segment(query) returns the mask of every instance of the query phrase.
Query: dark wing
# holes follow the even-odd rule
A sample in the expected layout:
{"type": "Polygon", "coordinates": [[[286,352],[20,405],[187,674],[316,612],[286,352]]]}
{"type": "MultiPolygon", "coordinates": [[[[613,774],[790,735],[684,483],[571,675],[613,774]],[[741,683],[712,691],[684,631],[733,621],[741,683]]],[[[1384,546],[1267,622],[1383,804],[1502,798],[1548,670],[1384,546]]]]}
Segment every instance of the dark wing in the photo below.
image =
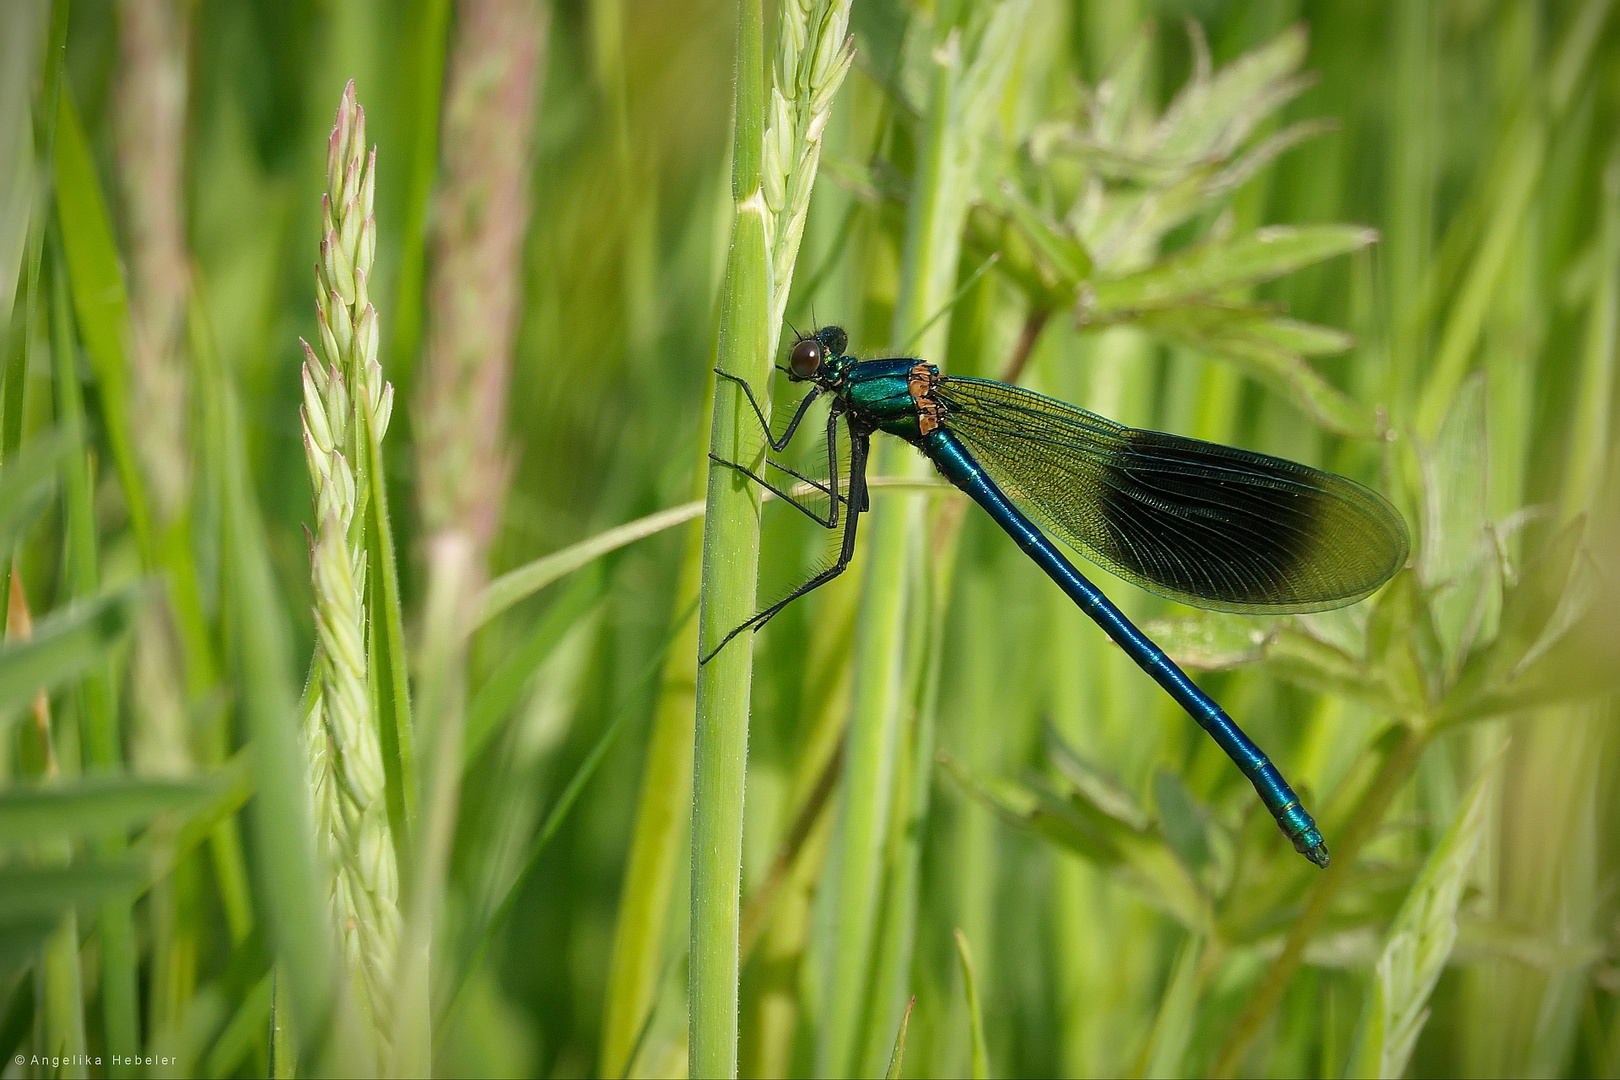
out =
{"type": "Polygon", "coordinates": [[[1198,607],[1240,612],[1303,612],[1344,606],[1373,592],[1405,563],[1409,548],[1404,520],[1382,496],[1348,479],[1279,458],[1162,433],[1130,429],[1076,407],[1007,384],[947,376],[933,394],[947,408],[943,426],[958,435],[1004,492],[1054,535],[1107,570],[1152,592],[1198,607]]]}

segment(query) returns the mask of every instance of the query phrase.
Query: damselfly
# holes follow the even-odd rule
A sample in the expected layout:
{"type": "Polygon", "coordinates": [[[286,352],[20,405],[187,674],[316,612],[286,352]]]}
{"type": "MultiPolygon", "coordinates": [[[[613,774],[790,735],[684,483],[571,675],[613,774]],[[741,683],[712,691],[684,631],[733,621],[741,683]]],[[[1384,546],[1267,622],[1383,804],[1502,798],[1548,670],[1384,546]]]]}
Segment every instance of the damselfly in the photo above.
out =
{"type": "Polygon", "coordinates": [[[716,374],[738,384],[753,407],[773,451],[785,450],[816,398],[831,398],[826,429],[830,477],[823,485],[773,461],[772,465],[820,489],[831,501],[820,512],[740,463],[714,459],[772,490],[831,531],[845,518],[838,560],[731,632],[702,659],[705,663],[739,632],[762,625],[789,603],[840,575],[852,560],[859,516],[869,508],[866,474],[871,436],[879,431],[903,438],[923,452],[944,476],[981,506],[1068,595],[1199,723],[1242,770],[1295,848],[1321,867],[1330,859],[1320,831],[1276,768],[1240,727],[1066,558],[1047,536],[1055,536],[1096,564],[1154,593],[1197,607],[1248,613],[1308,612],[1344,606],[1373,593],[1406,562],[1409,544],[1403,518],[1382,496],[1348,479],[1286,460],[1164,433],[1131,429],[1063,402],[1000,382],[941,375],[936,366],[915,358],[857,359],[847,355],[846,331],[832,325],[796,342],[786,371],[790,380],[812,384],[780,437],[774,436],[748,384],[720,370],[716,374]],[[836,438],[841,417],[850,440],[847,480],[840,486],[836,438]]]}

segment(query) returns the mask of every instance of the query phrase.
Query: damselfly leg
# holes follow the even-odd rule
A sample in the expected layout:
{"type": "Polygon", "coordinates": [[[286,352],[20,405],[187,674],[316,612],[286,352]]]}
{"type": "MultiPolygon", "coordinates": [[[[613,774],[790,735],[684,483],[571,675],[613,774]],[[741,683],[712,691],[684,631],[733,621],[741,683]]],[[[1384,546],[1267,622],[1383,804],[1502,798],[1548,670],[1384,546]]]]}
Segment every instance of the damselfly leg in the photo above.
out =
{"type": "MultiPolygon", "coordinates": [[[[698,657],[698,664],[707,664],[734,638],[745,630],[757,630],[796,599],[821,587],[846,571],[855,555],[855,527],[867,505],[867,451],[872,443],[872,436],[851,428],[848,496],[839,494],[838,471],[838,410],[826,417],[826,451],[828,455],[828,487],[820,487],[833,497],[833,504],[825,517],[743,465],[710,455],[716,464],[737,471],[792,505],[822,528],[838,528],[838,509],[841,502],[849,507],[837,559],[827,568],[813,575],[788,594],[726,634],[713,649],[698,657]]],[[[780,440],[771,438],[771,429],[747,385],[736,377],[715,371],[743,388],[773,450],[784,450],[797,429],[812,395],[807,395],[780,440]]],[[[783,471],[806,479],[780,465],[783,471]]]]}
{"type": "MultiPolygon", "coordinates": [[[[759,628],[794,601],[835,579],[847,569],[854,555],[858,520],[868,506],[865,472],[871,435],[851,429],[851,449],[847,504],[848,508],[839,555],[832,565],[814,575],[780,599],[727,633],[715,647],[699,657],[699,665],[705,664],[721,651],[730,641],[745,630],[759,628]]],[[[745,469],[716,459],[721,464],[731,465],[766,487],[776,490],[745,469]]],[[[834,438],[837,415],[829,417],[829,445],[834,438]]],[[[839,499],[834,498],[833,510],[835,516],[839,499]]],[[[832,473],[836,489],[836,461],[832,473]]]]}
{"type": "MultiPolygon", "coordinates": [[[[828,479],[824,484],[766,456],[767,464],[800,480],[829,496],[830,506],[826,514],[819,513],[811,506],[801,501],[790,492],[768,481],[746,466],[720,457],[711,452],[709,456],[712,461],[740,473],[771,492],[826,529],[837,529],[840,513],[840,504],[846,500],[839,493],[837,451],[837,433],[838,415],[830,412],[827,423],[826,438],[828,453],[828,479]]],[[[798,425],[797,417],[777,450],[784,449],[798,425]]],[[[770,433],[766,427],[766,438],[770,440],[770,433]]]]}
{"type": "Polygon", "coordinates": [[[717,376],[732,382],[739,386],[753,410],[771,448],[779,452],[787,447],[797,430],[809,407],[823,392],[818,388],[812,388],[800,402],[786,429],[780,437],[773,436],[769,423],[748,382],[719,368],[713,370],[717,376]]]}

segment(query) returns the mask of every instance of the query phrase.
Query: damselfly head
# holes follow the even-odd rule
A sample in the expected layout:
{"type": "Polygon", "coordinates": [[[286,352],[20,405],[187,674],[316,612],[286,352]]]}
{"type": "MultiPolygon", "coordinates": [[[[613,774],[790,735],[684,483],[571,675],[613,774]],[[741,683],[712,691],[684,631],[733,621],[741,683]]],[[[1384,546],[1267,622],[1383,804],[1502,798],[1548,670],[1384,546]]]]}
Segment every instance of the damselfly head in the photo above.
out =
{"type": "Polygon", "coordinates": [[[847,334],[841,327],[829,326],[817,330],[813,336],[799,338],[791,353],[788,368],[789,379],[793,381],[818,381],[826,377],[836,377],[836,371],[824,367],[829,363],[841,359],[848,344],[847,334]]]}

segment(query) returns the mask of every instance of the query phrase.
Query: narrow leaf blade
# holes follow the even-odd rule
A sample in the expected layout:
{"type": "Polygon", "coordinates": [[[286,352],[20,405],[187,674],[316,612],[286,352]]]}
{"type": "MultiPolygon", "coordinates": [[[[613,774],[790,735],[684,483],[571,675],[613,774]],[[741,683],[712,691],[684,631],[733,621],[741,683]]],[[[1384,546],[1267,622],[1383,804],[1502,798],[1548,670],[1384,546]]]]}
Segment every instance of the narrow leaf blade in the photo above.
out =
{"type": "Polygon", "coordinates": [[[954,933],[963,977],[971,1027],[972,1080],[989,1080],[990,1069],[979,994],[971,952],[964,932],[958,927],[954,933]]]}
{"type": "Polygon", "coordinates": [[[48,840],[77,839],[113,835],[145,824],[162,814],[187,812],[203,804],[211,792],[211,785],[204,781],[138,778],[126,776],[93,776],[42,786],[17,786],[0,789],[0,845],[37,843],[48,840]]]}
{"type": "Polygon", "coordinates": [[[1189,304],[1227,290],[1256,284],[1371,244],[1378,238],[1374,230],[1348,225],[1274,226],[1232,239],[1197,246],[1170,257],[1142,271],[1111,280],[1097,282],[1082,296],[1080,313],[1090,321],[1107,321],[1137,312],[1189,304]]]}
{"type": "Polygon", "coordinates": [[[135,587],[69,606],[36,623],[32,638],[0,647],[0,715],[23,706],[41,689],[51,689],[87,673],[128,630],[134,609],[143,597],[144,589],[135,587]]]}

